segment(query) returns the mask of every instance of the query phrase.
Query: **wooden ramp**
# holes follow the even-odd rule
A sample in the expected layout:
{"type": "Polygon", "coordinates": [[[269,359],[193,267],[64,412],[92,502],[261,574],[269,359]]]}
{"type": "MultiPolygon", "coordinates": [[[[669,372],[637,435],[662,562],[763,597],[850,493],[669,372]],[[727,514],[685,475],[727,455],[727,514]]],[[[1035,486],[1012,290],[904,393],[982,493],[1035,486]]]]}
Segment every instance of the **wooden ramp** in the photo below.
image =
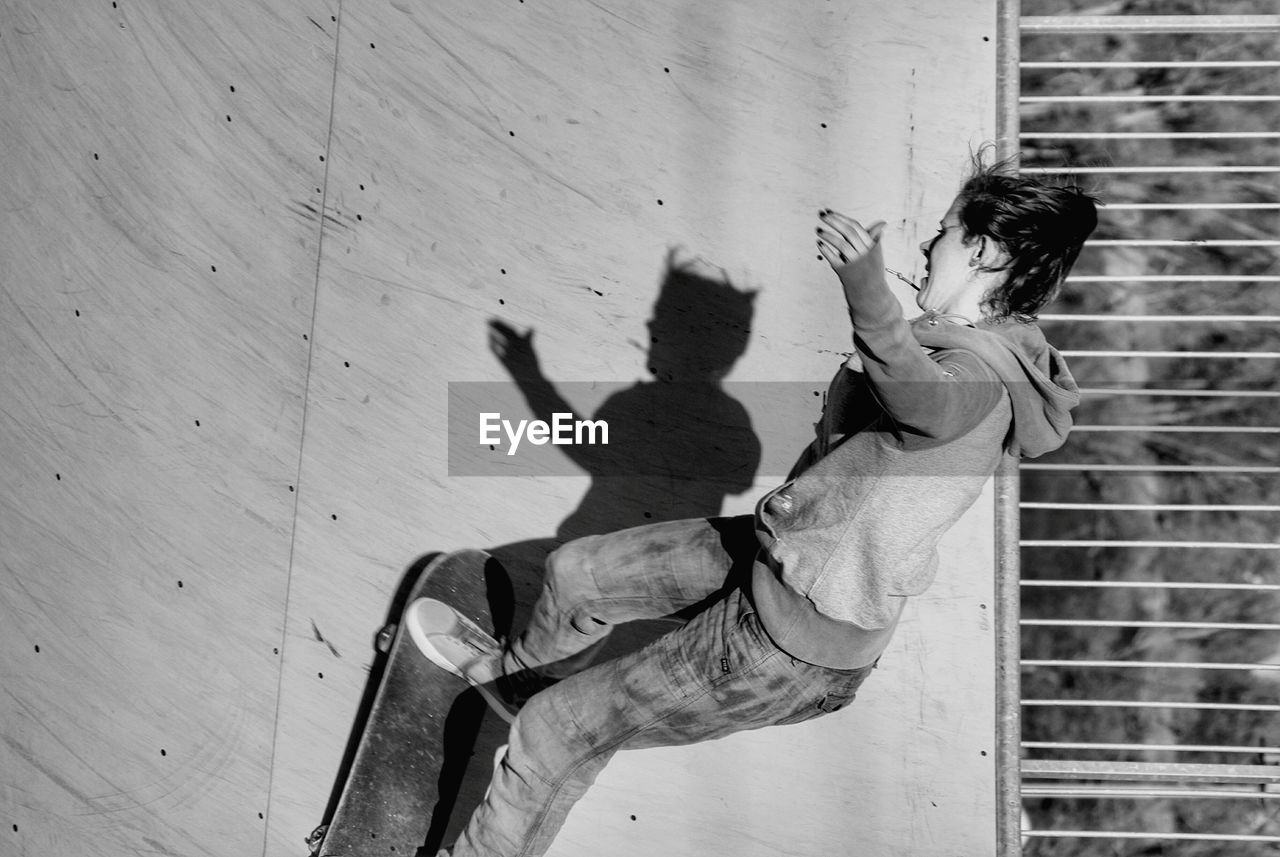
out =
{"type": "MultiPolygon", "coordinates": [[[[375,657],[374,638],[409,570],[429,552],[476,546],[533,565],[554,538],[690,514],[747,512],[801,448],[848,335],[837,284],[812,251],[814,214],[823,205],[890,222],[889,264],[912,271],[974,148],[994,134],[995,2],[647,4],[462,0],[295,3],[279,0],[0,0],[0,134],[5,158],[0,210],[0,670],[0,854],[297,856],[327,808],[375,657]],[[480,404],[516,390],[486,341],[495,317],[533,336],[540,371],[582,415],[625,404],[639,467],[572,459],[548,445],[528,471],[471,441],[480,404]],[[680,478],[717,459],[681,434],[679,414],[701,414],[709,400],[751,469],[702,481],[680,478]],[[647,369],[704,382],[709,360],[733,369],[701,399],[647,383],[647,369]]],[[[621,754],[571,816],[552,854],[990,855],[994,846],[991,502],[985,500],[953,535],[939,584],[910,608],[894,646],[852,709],[804,726],[753,733],[698,747],[621,754]]]]}

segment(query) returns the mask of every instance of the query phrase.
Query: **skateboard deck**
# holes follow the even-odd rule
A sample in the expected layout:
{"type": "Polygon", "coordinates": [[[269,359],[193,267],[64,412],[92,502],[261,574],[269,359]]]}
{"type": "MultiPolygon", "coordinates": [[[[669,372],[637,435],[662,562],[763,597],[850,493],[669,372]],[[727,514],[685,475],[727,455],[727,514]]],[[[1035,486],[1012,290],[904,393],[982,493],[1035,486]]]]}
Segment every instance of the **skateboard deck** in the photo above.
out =
{"type": "MultiPolygon", "coordinates": [[[[387,660],[339,798],[329,819],[307,838],[312,854],[321,857],[434,857],[439,848],[450,845],[482,797],[491,775],[494,750],[504,742],[508,725],[490,711],[479,694],[462,680],[432,663],[417,649],[404,626],[402,609],[398,618],[379,632],[378,647],[387,660]]],[[[438,556],[419,574],[404,602],[405,607],[424,596],[447,602],[492,634],[495,630],[493,612],[499,613],[499,621],[507,621],[502,597],[492,603],[495,590],[501,595],[506,576],[498,561],[483,551],[468,550],[438,556]]]]}

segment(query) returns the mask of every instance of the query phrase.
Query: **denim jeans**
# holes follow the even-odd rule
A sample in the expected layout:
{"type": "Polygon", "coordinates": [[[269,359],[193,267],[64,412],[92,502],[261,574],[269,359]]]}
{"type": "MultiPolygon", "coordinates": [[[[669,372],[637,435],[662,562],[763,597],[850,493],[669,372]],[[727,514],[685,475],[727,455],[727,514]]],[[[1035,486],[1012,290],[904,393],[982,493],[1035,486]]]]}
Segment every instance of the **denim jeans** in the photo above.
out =
{"type": "Polygon", "coordinates": [[[844,707],[873,667],[839,671],[798,661],[776,647],[759,624],[747,590],[756,544],[750,516],[661,523],[572,541],[549,556],[544,587],[527,628],[508,648],[507,669],[545,667],[550,674],[574,673],[530,698],[511,727],[508,751],[495,775],[489,793],[452,850],[452,857],[530,857],[546,852],[571,808],[617,750],[696,743],[749,729],[804,721],[844,707]],[[577,672],[583,654],[601,642],[619,622],[674,615],[688,621],[640,650],[577,672]]]}

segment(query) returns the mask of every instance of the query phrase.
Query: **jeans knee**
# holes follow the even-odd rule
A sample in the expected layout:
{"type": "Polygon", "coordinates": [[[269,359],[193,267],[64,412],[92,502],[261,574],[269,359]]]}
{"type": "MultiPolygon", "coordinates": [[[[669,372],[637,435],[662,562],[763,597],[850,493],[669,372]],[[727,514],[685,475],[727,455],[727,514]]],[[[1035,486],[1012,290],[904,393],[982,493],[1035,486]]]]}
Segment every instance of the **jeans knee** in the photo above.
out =
{"type": "Polygon", "coordinates": [[[609,622],[596,614],[601,594],[597,591],[592,565],[592,543],[597,537],[588,536],[568,542],[549,555],[546,561],[546,578],[544,584],[556,612],[573,630],[586,637],[594,639],[608,632],[609,622]]]}
{"type": "Polygon", "coordinates": [[[581,576],[585,570],[588,563],[589,546],[593,538],[589,536],[576,539],[565,543],[549,554],[546,560],[547,577],[551,582],[571,581],[581,576]]]}
{"type": "Polygon", "coordinates": [[[594,578],[591,555],[591,543],[595,537],[584,537],[568,542],[551,553],[547,558],[545,565],[546,574],[544,587],[550,591],[562,611],[569,612],[578,605],[594,597],[594,578]]]}
{"type": "Polygon", "coordinates": [[[537,782],[546,787],[579,797],[616,750],[608,732],[586,724],[576,715],[579,702],[571,699],[560,685],[532,697],[520,711],[512,727],[511,738],[511,752],[507,760],[516,774],[530,782],[537,782]]]}
{"type": "Polygon", "coordinates": [[[507,762],[518,775],[527,779],[533,776],[544,785],[550,785],[558,780],[579,739],[574,729],[575,721],[570,717],[565,717],[553,697],[555,689],[551,688],[530,698],[520,710],[512,726],[507,762]]]}

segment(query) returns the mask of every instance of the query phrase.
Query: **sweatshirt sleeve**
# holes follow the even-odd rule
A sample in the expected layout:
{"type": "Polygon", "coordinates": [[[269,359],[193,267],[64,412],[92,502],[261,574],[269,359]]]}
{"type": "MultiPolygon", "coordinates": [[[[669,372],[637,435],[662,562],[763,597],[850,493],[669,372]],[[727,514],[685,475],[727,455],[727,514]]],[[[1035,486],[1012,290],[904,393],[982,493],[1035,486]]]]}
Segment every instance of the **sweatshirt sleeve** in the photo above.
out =
{"type": "Polygon", "coordinates": [[[944,442],[963,435],[979,423],[999,402],[1004,387],[996,373],[972,352],[959,349],[945,349],[927,353],[919,344],[886,282],[879,243],[870,252],[836,271],[843,285],[853,329],[853,337],[866,379],[882,407],[904,435],[920,437],[933,442],[944,442]]]}

